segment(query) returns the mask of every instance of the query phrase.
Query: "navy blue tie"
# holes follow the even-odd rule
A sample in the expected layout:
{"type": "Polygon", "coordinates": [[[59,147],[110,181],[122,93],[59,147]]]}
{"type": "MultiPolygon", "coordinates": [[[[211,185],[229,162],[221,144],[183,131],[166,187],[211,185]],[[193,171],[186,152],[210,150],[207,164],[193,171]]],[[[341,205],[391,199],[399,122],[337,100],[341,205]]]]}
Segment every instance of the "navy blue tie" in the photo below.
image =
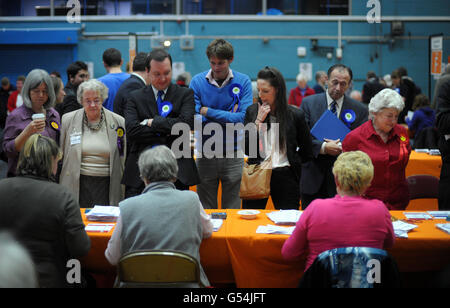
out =
{"type": "Polygon", "coordinates": [[[161,108],[161,105],[163,101],[162,98],[163,94],[164,96],[164,91],[160,90],[159,90],[157,94],[157,102],[158,110],[162,109],[161,108]]]}
{"type": "Polygon", "coordinates": [[[336,117],[337,115],[337,105],[336,101],[333,101],[330,106],[330,110],[336,117]]]}

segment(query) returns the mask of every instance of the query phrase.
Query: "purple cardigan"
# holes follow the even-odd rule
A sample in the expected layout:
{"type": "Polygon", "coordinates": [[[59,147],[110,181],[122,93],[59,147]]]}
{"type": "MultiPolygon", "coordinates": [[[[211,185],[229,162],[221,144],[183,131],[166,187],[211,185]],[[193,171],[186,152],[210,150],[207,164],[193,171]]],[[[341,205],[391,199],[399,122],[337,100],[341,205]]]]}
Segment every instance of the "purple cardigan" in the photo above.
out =
{"type": "MultiPolygon", "coordinates": [[[[13,176],[15,175],[19,154],[15,148],[15,139],[26,127],[32,120],[33,110],[23,105],[14,110],[7,118],[5,126],[3,144],[3,149],[8,158],[8,176],[13,176]]],[[[56,110],[53,107],[47,110],[45,130],[40,134],[49,137],[55,140],[59,145],[59,139],[60,117],[56,110]]]]}

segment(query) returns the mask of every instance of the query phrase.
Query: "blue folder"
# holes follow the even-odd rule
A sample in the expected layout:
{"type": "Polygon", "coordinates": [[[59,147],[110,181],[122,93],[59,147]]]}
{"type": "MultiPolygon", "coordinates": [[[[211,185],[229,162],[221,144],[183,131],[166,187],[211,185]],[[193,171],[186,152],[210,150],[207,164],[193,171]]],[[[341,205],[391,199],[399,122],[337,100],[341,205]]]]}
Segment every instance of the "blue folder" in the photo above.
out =
{"type": "Polygon", "coordinates": [[[345,137],[351,130],[339,119],[329,110],[327,109],[322,115],[312,128],[310,133],[318,140],[323,141],[325,138],[333,140],[340,139],[340,141],[343,141],[345,137]]]}

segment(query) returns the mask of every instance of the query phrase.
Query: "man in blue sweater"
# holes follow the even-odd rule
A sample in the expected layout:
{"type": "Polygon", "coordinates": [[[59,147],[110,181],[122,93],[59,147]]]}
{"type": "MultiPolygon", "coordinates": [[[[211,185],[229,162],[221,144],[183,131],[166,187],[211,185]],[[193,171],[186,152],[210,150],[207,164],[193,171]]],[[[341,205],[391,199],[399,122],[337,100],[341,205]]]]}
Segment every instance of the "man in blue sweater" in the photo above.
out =
{"type": "Polygon", "coordinates": [[[190,88],[194,90],[195,110],[202,117],[202,135],[197,137],[202,146],[197,155],[197,166],[201,181],[197,188],[197,192],[204,208],[218,208],[217,197],[218,186],[220,181],[222,185],[222,208],[240,208],[241,202],[239,195],[240,185],[244,160],[240,145],[242,138],[242,131],[238,130],[237,137],[235,131],[227,133],[226,128],[228,123],[233,124],[243,123],[247,107],[252,104],[252,90],[250,78],[246,75],[229,69],[234,57],[233,45],[222,39],[215,39],[208,46],[206,52],[211,69],[198,74],[191,79],[190,88]],[[221,142],[216,142],[218,133],[222,134],[221,142]],[[210,134],[208,128],[212,128],[210,134]],[[211,142],[210,138],[215,141],[211,142]]]}
{"type": "Polygon", "coordinates": [[[120,51],[114,48],[109,48],[104,51],[103,56],[103,62],[105,69],[108,73],[97,79],[106,85],[108,89],[108,97],[103,104],[104,107],[111,111],[113,111],[114,100],[117,92],[124,81],[130,77],[130,74],[123,72],[122,71],[121,67],[123,63],[122,57],[120,51]]]}

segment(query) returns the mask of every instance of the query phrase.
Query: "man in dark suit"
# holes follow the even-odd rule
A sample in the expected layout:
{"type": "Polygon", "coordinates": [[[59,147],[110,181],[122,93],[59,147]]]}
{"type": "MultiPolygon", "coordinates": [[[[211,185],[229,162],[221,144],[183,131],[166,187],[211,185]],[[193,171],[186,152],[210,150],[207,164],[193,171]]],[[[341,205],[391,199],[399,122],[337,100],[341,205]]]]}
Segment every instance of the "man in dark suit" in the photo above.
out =
{"type": "Polygon", "coordinates": [[[148,72],[146,71],[145,66],[147,57],[147,53],[143,52],[139,52],[136,56],[133,61],[133,72],[130,77],[124,81],[116,94],[113,105],[113,111],[121,116],[125,117],[126,103],[130,93],[133,91],[144,87],[150,83],[148,72]]]}
{"type": "MultiPolygon", "coordinates": [[[[328,109],[334,113],[345,123],[342,117],[350,111],[354,111],[354,120],[347,123],[351,131],[368,120],[368,110],[366,106],[344,95],[349,86],[352,79],[352,73],[351,69],[341,64],[335,64],[328,71],[328,88],[326,92],[310,96],[304,99],[300,108],[304,113],[308,125],[311,129],[324,112],[328,109]]],[[[333,197],[336,193],[336,188],[333,174],[332,173],[332,167],[337,157],[342,151],[341,140],[318,140],[313,137],[313,151],[314,159],[306,163],[302,164],[302,172],[300,184],[302,199],[302,208],[305,209],[315,198],[328,198],[333,197]]]]}
{"type": "MultiPolygon", "coordinates": [[[[183,123],[188,125],[192,130],[194,119],[194,93],[191,89],[172,84],[172,58],[164,49],[154,49],[148,56],[146,62],[146,70],[149,74],[151,85],[145,87],[132,92],[126,104],[125,118],[127,135],[131,143],[131,149],[126,161],[122,183],[126,185],[125,198],[140,194],[144,188],[144,184],[140,177],[139,169],[137,163],[140,154],[144,149],[158,145],[165,145],[171,148],[172,144],[179,136],[170,134],[174,124],[183,123]]],[[[195,162],[191,155],[187,157],[182,157],[177,159],[179,170],[175,186],[179,189],[186,189],[200,182],[195,162]]],[[[181,138],[190,138],[186,136],[182,135],[181,138]]]]}
{"type": "Polygon", "coordinates": [[[81,61],[77,61],[70,64],[67,68],[67,75],[68,81],[64,90],[66,94],[64,98],[62,103],[57,105],[55,108],[59,113],[61,118],[66,113],[76,110],[81,109],[82,107],[81,103],[78,102],[77,95],[78,86],[83,82],[89,80],[90,76],[89,75],[88,68],[87,64],[81,61]]]}
{"type": "Polygon", "coordinates": [[[442,163],[439,185],[439,196],[438,200],[439,210],[450,210],[450,137],[450,79],[446,79],[441,85],[436,96],[436,105],[437,111],[436,126],[440,134],[439,147],[441,153],[442,163]]]}

